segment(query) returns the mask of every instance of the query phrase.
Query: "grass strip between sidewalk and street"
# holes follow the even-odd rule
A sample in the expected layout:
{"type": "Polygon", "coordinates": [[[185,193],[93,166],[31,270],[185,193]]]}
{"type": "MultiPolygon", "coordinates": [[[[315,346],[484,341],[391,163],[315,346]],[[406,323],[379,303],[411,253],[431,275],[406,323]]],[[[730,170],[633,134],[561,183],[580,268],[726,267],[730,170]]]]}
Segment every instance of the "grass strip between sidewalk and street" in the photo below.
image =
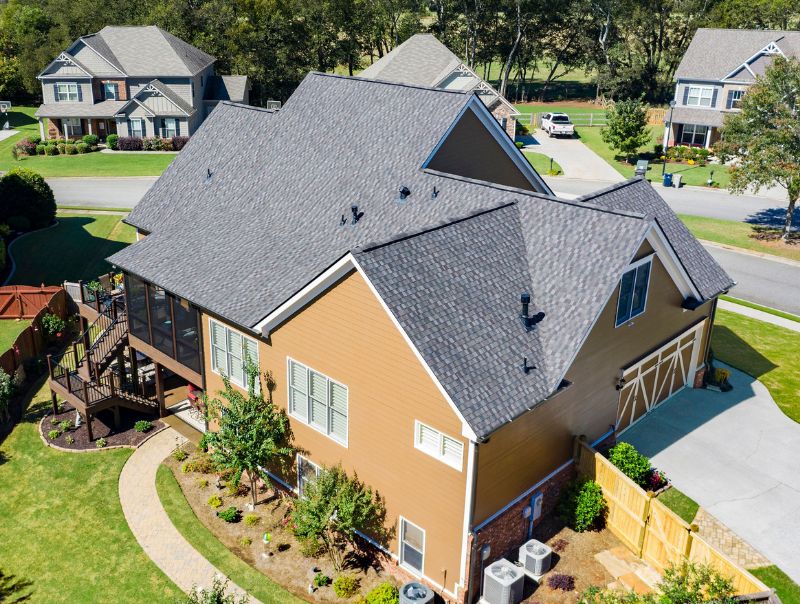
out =
{"type": "Polygon", "coordinates": [[[776,590],[778,596],[783,604],[800,604],[800,586],[795,582],[776,566],[772,565],[765,567],[750,569],[750,572],[768,586],[776,590]]]}
{"type": "Polygon", "coordinates": [[[265,603],[276,604],[300,604],[304,601],[296,597],[262,573],[249,565],[228,549],[205,527],[193,512],[171,470],[163,464],[157,469],[156,484],[159,498],[168,516],[177,529],[192,546],[214,566],[233,582],[253,596],[265,603]]]}
{"type": "Polygon", "coordinates": [[[756,303],[726,295],[721,295],[720,299],[766,313],[778,317],[796,322],[800,322],[800,316],[789,313],[770,307],[760,305],[756,303]]]}

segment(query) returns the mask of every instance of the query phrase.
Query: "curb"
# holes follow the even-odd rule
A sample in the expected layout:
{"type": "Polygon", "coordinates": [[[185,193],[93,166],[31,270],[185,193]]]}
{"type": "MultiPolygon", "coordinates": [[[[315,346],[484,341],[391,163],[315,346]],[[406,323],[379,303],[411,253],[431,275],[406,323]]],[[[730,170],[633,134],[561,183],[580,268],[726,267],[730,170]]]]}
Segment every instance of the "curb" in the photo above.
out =
{"type": "Polygon", "coordinates": [[[137,445],[112,445],[104,447],[91,449],[72,449],[63,447],[55,444],[50,441],[44,436],[42,423],[52,414],[49,410],[42,418],[39,423],[39,428],[38,433],[40,438],[45,445],[61,452],[82,454],[85,453],[97,453],[110,450],[119,449],[129,449],[134,450],[140,447],[157,434],[171,427],[166,425],[154,430],[144,439],[137,445]]]}
{"type": "Polygon", "coordinates": [[[793,260],[766,253],[749,250],[735,246],[710,241],[701,239],[697,239],[704,246],[720,249],[723,249],[729,251],[763,259],[795,267],[800,269],[800,261],[793,260]]]}

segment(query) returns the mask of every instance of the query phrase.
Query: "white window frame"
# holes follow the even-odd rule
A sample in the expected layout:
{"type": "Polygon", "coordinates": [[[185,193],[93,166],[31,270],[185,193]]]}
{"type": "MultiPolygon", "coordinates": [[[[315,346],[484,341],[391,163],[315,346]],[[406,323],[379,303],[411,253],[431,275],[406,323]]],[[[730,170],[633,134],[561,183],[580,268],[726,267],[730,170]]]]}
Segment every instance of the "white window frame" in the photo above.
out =
{"type": "Polygon", "coordinates": [[[740,109],[742,100],[746,90],[740,89],[737,90],[732,90],[731,101],[731,109],[740,109]]]}
{"type": "Polygon", "coordinates": [[[56,82],[56,102],[79,102],[79,90],[78,88],[79,84],[75,82],[56,82]],[[62,93],[62,87],[67,89],[62,93]],[[70,98],[74,95],[74,99],[70,98]]]}
{"type": "Polygon", "coordinates": [[[171,138],[177,136],[177,118],[164,118],[163,134],[163,138],[171,138]],[[167,124],[171,122],[173,128],[169,128],[167,124]]]}
{"type": "Polygon", "coordinates": [[[651,254],[629,265],[625,270],[619,282],[619,290],[615,314],[615,327],[619,327],[628,323],[635,318],[645,313],[649,294],[649,286],[651,282],[653,269],[652,262],[655,254],[651,254]],[[638,275],[638,271],[646,265],[650,265],[644,295],[644,302],[640,311],[633,315],[633,307],[636,279],[638,275]],[[622,278],[632,271],[636,271],[634,272],[629,311],[631,314],[620,320],[618,320],[620,304],[622,300],[622,278]]]}
{"type": "Polygon", "coordinates": [[[144,120],[141,118],[130,118],[130,129],[129,136],[134,137],[143,138],[145,133],[144,126],[144,120]],[[133,126],[135,122],[139,124],[139,128],[135,130],[133,126]]]}
{"type": "Polygon", "coordinates": [[[81,119],[79,118],[69,117],[71,118],[62,118],[62,128],[64,137],[67,138],[75,136],[82,136],[83,132],[81,119]]]}
{"type": "Polygon", "coordinates": [[[712,104],[714,92],[714,87],[690,85],[688,88],[688,92],[686,106],[692,106],[710,108],[712,104]]]}
{"type": "Polygon", "coordinates": [[[704,146],[708,133],[709,128],[708,126],[693,124],[684,124],[681,132],[680,143],[682,145],[697,146],[704,146]],[[700,143],[694,142],[702,130],[702,142],[700,143]],[[686,133],[690,133],[690,140],[686,142],[685,137],[686,133]],[[703,129],[700,131],[697,129],[703,129]]]}
{"type": "Polygon", "coordinates": [[[414,447],[420,451],[434,458],[459,471],[462,471],[463,465],[463,456],[464,446],[462,441],[447,435],[433,427],[418,420],[415,420],[414,439],[414,447]],[[436,451],[422,443],[421,434],[423,427],[436,433],[439,438],[439,443],[436,451]],[[451,441],[459,446],[460,452],[458,463],[445,456],[445,444],[446,440],[451,441]]]}
{"type": "Polygon", "coordinates": [[[287,408],[289,416],[306,425],[329,438],[347,449],[349,441],[349,387],[301,362],[287,356],[287,408]],[[312,372],[328,381],[326,387],[327,397],[326,428],[324,429],[312,422],[311,418],[312,414],[311,391],[310,381],[312,372]],[[347,398],[346,409],[346,429],[344,439],[340,439],[332,430],[330,397],[332,384],[344,389],[347,398]],[[306,418],[295,412],[293,401],[294,388],[292,384],[291,367],[293,363],[305,369],[307,378],[305,397],[306,401],[306,418]]]}
{"type": "Polygon", "coordinates": [[[319,478],[322,468],[320,465],[315,463],[308,458],[298,453],[296,456],[297,474],[297,493],[299,497],[303,497],[303,484],[302,479],[301,464],[307,464],[314,468],[316,478],[319,478]]]}
{"type": "MultiPolygon", "coordinates": [[[[246,340],[252,342],[255,346],[255,358],[249,359],[260,367],[259,362],[259,355],[260,353],[257,340],[247,336],[237,330],[233,329],[219,321],[209,318],[209,347],[211,358],[211,364],[212,372],[218,375],[228,377],[232,383],[244,389],[248,388],[245,369],[245,354],[247,350],[245,344],[246,340]],[[240,336],[242,340],[241,363],[242,361],[242,376],[233,376],[230,371],[231,365],[229,347],[230,333],[234,333],[240,336]],[[224,351],[226,362],[226,366],[222,372],[216,365],[215,348],[223,349],[219,346],[215,346],[214,337],[214,325],[219,325],[225,332],[225,347],[224,351]]],[[[260,386],[258,379],[256,382],[256,391],[258,393],[260,386]]]]}
{"type": "MultiPolygon", "coordinates": [[[[399,516],[398,539],[398,558],[400,566],[409,572],[418,577],[424,576],[426,536],[426,530],[401,515],[399,516]],[[404,533],[403,529],[405,524],[409,524],[422,533],[422,551],[420,552],[422,560],[421,568],[417,569],[406,562],[404,558],[404,533]]],[[[410,547],[416,551],[416,547],[410,546],[410,547]]]]}
{"type": "Polygon", "coordinates": [[[119,84],[112,82],[104,82],[103,85],[103,95],[105,100],[119,100],[119,84]],[[108,95],[109,89],[113,90],[113,94],[110,96],[108,95]]]}

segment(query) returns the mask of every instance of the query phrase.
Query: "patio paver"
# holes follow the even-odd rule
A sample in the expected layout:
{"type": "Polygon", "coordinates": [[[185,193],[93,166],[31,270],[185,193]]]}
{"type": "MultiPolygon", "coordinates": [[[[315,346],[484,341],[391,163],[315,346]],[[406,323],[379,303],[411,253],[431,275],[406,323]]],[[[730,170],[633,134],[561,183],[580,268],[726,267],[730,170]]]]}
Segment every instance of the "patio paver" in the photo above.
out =
{"type": "MultiPolygon", "coordinates": [[[[204,588],[210,587],[215,576],[225,576],[190,545],[173,525],[161,504],[156,488],[156,472],[162,461],[185,439],[171,428],[158,433],[147,441],[131,455],[122,470],[119,481],[119,495],[125,517],[131,530],[144,551],[169,578],[182,590],[186,592],[196,586],[204,588]]],[[[235,584],[228,583],[229,592],[239,595],[246,593],[235,584]]],[[[255,604],[261,604],[251,596],[250,601],[255,604]]]]}

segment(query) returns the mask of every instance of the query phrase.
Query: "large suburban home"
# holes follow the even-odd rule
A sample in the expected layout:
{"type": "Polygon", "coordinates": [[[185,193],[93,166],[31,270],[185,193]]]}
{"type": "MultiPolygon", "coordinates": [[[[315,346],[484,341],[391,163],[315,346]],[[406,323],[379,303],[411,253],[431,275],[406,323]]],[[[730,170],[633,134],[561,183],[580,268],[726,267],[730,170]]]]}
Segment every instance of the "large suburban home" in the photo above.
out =
{"type": "Polygon", "coordinates": [[[479,76],[467,65],[432,34],[415,34],[361,72],[358,76],[384,81],[439,88],[449,90],[474,91],[485,104],[511,138],[515,137],[517,118],[520,114],[497,90],[479,76]]]}
{"type": "Polygon", "coordinates": [[[245,387],[244,359],[248,357],[275,376],[274,402],[288,414],[298,453],[293,471],[275,474],[275,481],[299,495],[323,467],[338,464],[384,496],[392,539],[372,544],[384,553],[392,572],[426,582],[448,601],[478,601],[482,566],[518,548],[573,475],[573,437],[584,436],[592,443],[609,441],[679,390],[702,385],[717,297],[734,284],[645,180],[630,180],[573,201],[557,198],[523,157],[477,94],[312,72],[279,112],[223,102],[129,215],[139,240],[108,258],[124,275],[124,292],[109,293],[117,331],[88,346],[89,370],[51,362],[51,390],[92,415],[95,405],[147,405],[168,415],[199,389],[216,396],[226,375],[237,388],[245,387]],[[315,121],[314,145],[295,134],[315,121]],[[117,365],[108,387],[102,370],[117,365]],[[331,120],[314,119],[335,105],[331,120]]]}
{"type": "Polygon", "coordinates": [[[93,133],[103,139],[109,134],[138,137],[167,137],[192,135],[220,100],[249,102],[249,88],[247,77],[216,75],[214,66],[216,59],[156,26],[107,26],[98,32],[78,38],[37,76],[42,84],[43,103],[35,114],[39,121],[41,136],[74,138],[93,133]]]}
{"type": "Polygon", "coordinates": [[[672,145],[684,145],[708,148],[718,140],[725,115],[739,110],[739,105],[743,96],[758,76],[763,74],[776,56],[800,57],[800,31],[790,31],[713,29],[699,28],[676,71],[675,103],[671,123],[666,124],[665,139],[672,145]]]}

